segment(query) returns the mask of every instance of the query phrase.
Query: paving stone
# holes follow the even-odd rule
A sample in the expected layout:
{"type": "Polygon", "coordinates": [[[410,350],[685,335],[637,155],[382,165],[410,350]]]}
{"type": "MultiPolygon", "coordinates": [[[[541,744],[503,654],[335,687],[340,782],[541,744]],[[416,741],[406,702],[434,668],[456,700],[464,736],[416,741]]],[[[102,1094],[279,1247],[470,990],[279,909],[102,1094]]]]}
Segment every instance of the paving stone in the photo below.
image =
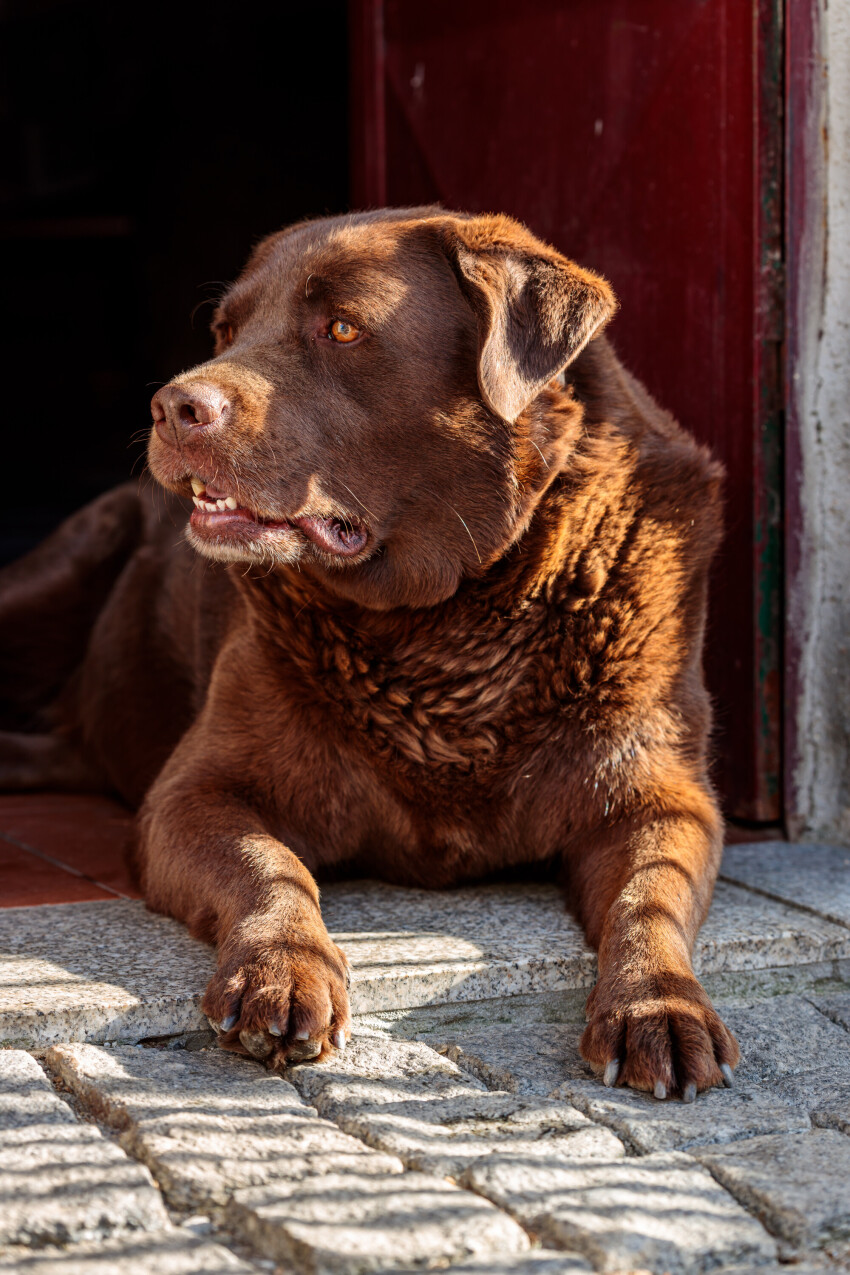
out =
{"type": "Polygon", "coordinates": [[[486,1092],[486,1087],[455,1064],[426,1044],[375,1036],[354,1037],[345,1050],[317,1064],[304,1064],[288,1067],[286,1074],[303,1099],[320,1105],[324,1114],[336,1114],[337,1110],[349,1111],[360,1106],[400,1101],[426,1094],[442,1099],[465,1094],[486,1092]]]}
{"type": "Polygon", "coordinates": [[[584,1025],[554,1023],[543,1026],[514,1026],[497,1030],[447,1033],[441,1044],[445,1049],[448,1057],[487,1084],[521,1094],[549,1095],[559,1090],[566,1081],[577,1077],[588,1078],[592,1071],[577,1051],[584,1025]]]}
{"type": "Polygon", "coordinates": [[[456,1178],[471,1161],[493,1154],[529,1157],[558,1152],[570,1158],[623,1155],[622,1144],[608,1130],[595,1128],[574,1107],[563,1101],[529,1100],[510,1093],[488,1092],[454,1064],[420,1042],[368,1038],[355,1040],[344,1054],[314,1067],[296,1066],[287,1073],[323,1115],[333,1118],[343,1129],[373,1146],[398,1156],[407,1167],[456,1178]]]}
{"type": "Polygon", "coordinates": [[[449,1261],[491,1253],[500,1257],[529,1250],[529,1239],[512,1219],[481,1198],[434,1177],[415,1172],[383,1179],[331,1175],[301,1183],[279,1183],[272,1187],[239,1191],[226,1213],[228,1223],[261,1253],[317,1275],[360,1275],[365,1272],[446,1266],[449,1261]]]}
{"type": "Polygon", "coordinates": [[[808,1112],[814,1125],[835,1128],[850,1135],[850,1075],[846,1070],[837,1074],[834,1066],[779,1077],[774,1080],[773,1088],[777,1095],[797,1105],[808,1112]]]}
{"type": "MultiPolygon", "coordinates": [[[[846,1031],[850,1033],[850,993],[842,993],[837,995],[827,996],[808,996],[807,999],[823,1014],[846,1031]]],[[[850,1040],[848,1040],[848,1049],[850,1049],[850,1040]]]]}
{"type": "Polygon", "coordinates": [[[257,1268],[241,1260],[227,1249],[214,1243],[200,1242],[175,1231],[161,1235],[112,1239],[96,1244],[76,1244],[69,1248],[46,1248],[35,1251],[23,1249],[0,1249],[0,1271],[12,1271],[27,1275],[250,1275],[255,1275],[257,1268]]]}
{"type": "Polygon", "coordinates": [[[588,1158],[609,1159],[625,1154],[622,1144],[609,1129],[594,1126],[568,1104],[541,1100],[523,1103],[514,1098],[511,1105],[504,1104],[508,1095],[493,1094],[476,1101],[452,1099],[447,1102],[413,1102],[385,1105],[338,1117],[341,1127],[374,1147],[398,1156],[407,1167],[457,1179],[470,1164],[492,1156],[505,1160],[559,1157],[570,1161],[588,1158]]]}
{"type": "Polygon", "coordinates": [[[721,876],[725,879],[761,892],[772,898],[810,909],[825,918],[850,927],[850,848],[815,844],[800,845],[781,842],[761,842],[756,844],[727,847],[722,861],[721,876]]]}
{"type": "Polygon", "coordinates": [[[687,1104],[674,1100],[658,1102],[652,1096],[624,1088],[607,1089],[597,1079],[578,1079],[565,1082],[560,1092],[590,1118],[609,1127],[639,1153],[686,1149],[705,1144],[726,1143],[762,1134],[808,1130],[812,1125],[806,1107],[790,1097],[780,1097],[769,1087],[738,1082],[732,1090],[716,1088],[699,1094],[695,1102],[687,1104]]]}
{"type": "Polygon", "coordinates": [[[742,1058],[735,1075],[740,1084],[747,1081],[768,1082],[781,1075],[830,1066],[850,1077],[850,1038],[847,1032],[823,1015],[806,998],[779,996],[744,1007],[728,1007],[718,1004],[718,1010],[739,1041],[742,1058]]]}
{"type": "Polygon", "coordinates": [[[123,1046],[108,1050],[88,1044],[51,1047],[45,1062],[98,1119],[121,1131],[119,1141],[132,1155],[150,1166],[171,1204],[182,1207],[221,1205],[239,1188],[324,1172],[351,1172],[363,1177],[401,1172],[399,1160],[373,1152],[329,1122],[319,1118],[290,1084],[249,1060],[217,1051],[188,1053],[123,1046]]]}
{"type": "Polygon", "coordinates": [[[95,1128],[78,1122],[66,1103],[58,1097],[36,1061],[23,1051],[0,1050],[0,1245],[61,1243],[90,1239],[133,1230],[160,1230],[169,1226],[167,1214],[148,1170],[134,1162],[95,1128]]]}
{"type": "Polygon", "coordinates": [[[831,1129],[818,1128],[807,1133],[763,1136],[724,1147],[708,1148],[695,1152],[700,1161],[749,1209],[758,1215],[772,1232],[795,1245],[819,1245],[850,1235],[850,1139],[831,1129]]]}
{"type": "MultiPolygon", "coordinates": [[[[593,1270],[590,1264],[578,1254],[539,1249],[528,1253],[513,1255],[489,1255],[469,1259],[443,1268],[449,1275],[455,1272],[483,1272],[487,1275],[582,1275],[593,1270]]],[[[638,1271],[629,1275],[641,1275],[638,1271]]]]}
{"type": "Polygon", "coordinates": [[[776,1256],[776,1243],[759,1224],[690,1157],[676,1151],[634,1159],[566,1164],[562,1161],[513,1163],[488,1162],[469,1168],[460,1181],[511,1212],[546,1244],[581,1252],[598,1271],[632,1271],[639,1268],[672,1273],[699,1272],[736,1261],[764,1262],[776,1256]]]}
{"type": "Polygon", "coordinates": [[[713,1275],[825,1275],[827,1268],[823,1265],[817,1265],[807,1262],[799,1262],[795,1261],[791,1263],[747,1264],[736,1264],[728,1266],[724,1266],[713,1272],[713,1275]]]}
{"type": "MultiPolygon", "coordinates": [[[[543,885],[495,885],[436,893],[372,883],[331,884],[323,892],[323,909],[330,930],[345,948],[353,965],[352,1009],[362,1014],[427,1005],[590,988],[595,976],[595,960],[556,888],[543,885]]],[[[212,949],[191,939],[180,923],[150,913],[138,901],[113,901],[0,910],[0,1042],[35,1049],[70,1040],[134,1042],[145,1038],[205,1030],[199,1003],[213,967],[212,949]]],[[[694,953],[697,969],[706,974],[850,959],[850,929],[722,882],[694,953]]]]}
{"type": "Polygon", "coordinates": [[[584,1024],[540,1024],[444,1035],[443,1041],[435,1030],[430,1038],[447,1050],[447,1056],[487,1083],[520,1094],[556,1095],[565,1098],[592,1119],[607,1125],[639,1152],[680,1149],[703,1143],[722,1142],[769,1132],[809,1129],[807,1109],[792,1098],[779,1097],[759,1084],[738,1082],[734,1090],[716,1090],[700,1095],[695,1104],[659,1103],[652,1098],[626,1089],[606,1089],[580,1056],[577,1048],[584,1024]]]}

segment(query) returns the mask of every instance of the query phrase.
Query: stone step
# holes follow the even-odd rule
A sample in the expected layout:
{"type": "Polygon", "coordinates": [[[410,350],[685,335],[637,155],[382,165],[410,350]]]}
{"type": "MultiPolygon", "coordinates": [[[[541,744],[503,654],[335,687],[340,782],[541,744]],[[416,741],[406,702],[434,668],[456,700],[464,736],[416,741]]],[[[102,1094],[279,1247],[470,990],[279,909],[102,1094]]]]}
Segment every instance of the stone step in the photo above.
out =
{"type": "Polygon", "coordinates": [[[770,898],[809,910],[819,916],[850,929],[850,847],[809,844],[802,846],[781,842],[762,842],[728,847],[725,852],[721,871],[724,880],[752,889],[770,898]]]}
{"type": "Polygon", "coordinates": [[[148,1170],[131,1159],[95,1127],[79,1122],[70,1107],[58,1097],[36,1060],[27,1054],[13,1049],[0,1051],[0,1245],[47,1245],[89,1240],[135,1231],[161,1231],[171,1226],[162,1201],[148,1170]]]}
{"type": "MultiPolygon", "coordinates": [[[[489,886],[442,892],[407,890],[374,882],[329,885],[322,893],[327,926],[346,951],[353,965],[352,1008],[358,1014],[588,988],[595,977],[595,958],[576,923],[566,914],[559,891],[546,885],[489,886]]],[[[182,924],[148,912],[139,901],[115,901],[0,910],[0,1043],[34,1050],[70,1040],[128,1042],[208,1029],[199,1004],[214,963],[211,948],[190,938],[182,924]]],[[[695,952],[696,967],[705,975],[796,966],[850,958],[850,928],[732,884],[721,882],[695,952]]]]}

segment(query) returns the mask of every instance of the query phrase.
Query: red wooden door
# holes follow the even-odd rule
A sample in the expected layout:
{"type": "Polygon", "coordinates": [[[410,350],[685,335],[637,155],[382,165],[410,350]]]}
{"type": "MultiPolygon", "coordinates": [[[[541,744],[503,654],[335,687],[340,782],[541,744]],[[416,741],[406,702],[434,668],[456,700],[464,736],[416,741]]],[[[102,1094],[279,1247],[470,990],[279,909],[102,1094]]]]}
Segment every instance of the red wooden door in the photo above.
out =
{"type": "Polygon", "coordinates": [[[727,537],[714,577],[706,662],[717,711],[717,776],[730,816],[771,821],[780,816],[780,360],[782,317],[778,291],[781,262],[781,0],[460,0],[432,0],[420,6],[402,0],[351,0],[353,206],[441,202],[447,207],[512,213],[567,254],[607,275],[620,298],[621,310],[609,332],[624,360],[689,430],[712,447],[727,466],[727,537]]]}

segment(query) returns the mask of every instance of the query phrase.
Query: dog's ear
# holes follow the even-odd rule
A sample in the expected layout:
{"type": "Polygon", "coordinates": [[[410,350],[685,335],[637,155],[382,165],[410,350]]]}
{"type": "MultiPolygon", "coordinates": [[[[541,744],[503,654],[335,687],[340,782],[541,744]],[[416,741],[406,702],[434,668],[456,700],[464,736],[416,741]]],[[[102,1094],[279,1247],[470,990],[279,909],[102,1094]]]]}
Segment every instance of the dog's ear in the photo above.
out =
{"type": "Polygon", "coordinates": [[[569,261],[507,216],[484,216],[465,219],[448,218],[435,226],[442,248],[478,323],[478,383],[485,404],[502,418],[513,422],[542,388],[570,362],[618,307],[613,293],[605,279],[569,261]]]}

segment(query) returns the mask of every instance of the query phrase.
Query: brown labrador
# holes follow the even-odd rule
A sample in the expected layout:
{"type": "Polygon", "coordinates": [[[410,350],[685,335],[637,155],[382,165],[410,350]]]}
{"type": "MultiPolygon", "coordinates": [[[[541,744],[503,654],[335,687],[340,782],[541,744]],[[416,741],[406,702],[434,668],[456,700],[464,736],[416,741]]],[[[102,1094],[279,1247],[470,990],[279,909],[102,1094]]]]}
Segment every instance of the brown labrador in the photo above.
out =
{"type": "Polygon", "coordinates": [[[421,887],[450,887],[527,863],[556,863],[569,900],[600,960],[581,1050],[606,1081],[692,1100],[698,1090],[731,1080],[739,1049],[692,972],[691,951],[711,897],[721,851],[721,823],[706,760],[711,711],[700,671],[708,571],[720,534],[720,469],[621,366],[601,331],[616,305],[607,282],[561,256],[511,219],[422,208],[366,213],[299,224],[263,241],[217,308],[214,357],[155,394],[148,466],[167,495],[165,518],[155,497],[122,487],[86,509],[4,577],[3,608],[8,730],[2,739],[8,786],[63,785],[112,789],[141,804],[138,858],[147,902],[217,945],[219,966],[203,1002],[224,1046],[280,1063],[343,1048],[350,1029],[346,958],[324,929],[315,877],[359,873],[421,887]]]}

